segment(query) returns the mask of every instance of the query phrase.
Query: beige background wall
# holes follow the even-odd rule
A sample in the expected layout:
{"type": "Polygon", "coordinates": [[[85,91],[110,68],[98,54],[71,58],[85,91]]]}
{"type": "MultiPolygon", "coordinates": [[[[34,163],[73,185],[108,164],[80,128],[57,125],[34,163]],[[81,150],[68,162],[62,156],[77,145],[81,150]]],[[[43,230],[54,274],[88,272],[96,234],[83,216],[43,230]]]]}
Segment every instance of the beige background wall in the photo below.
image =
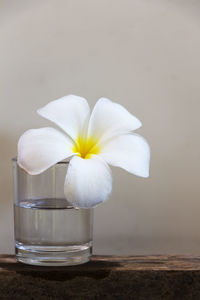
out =
{"type": "Polygon", "coordinates": [[[117,254],[200,253],[200,75],[200,2],[196,0],[77,0],[17,0],[0,0],[0,253],[13,253],[12,177],[10,158],[16,155],[16,147],[19,136],[27,129],[50,125],[38,116],[35,110],[50,101],[67,94],[72,93],[86,97],[92,107],[99,97],[105,96],[123,105],[143,121],[143,127],[138,132],[147,138],[151,146],[152,153],[150,179],[144,179],[130,175],[119,169],[113,169],[114,179],[113,193],[109,201],[95,209],[94,242],[95,253],[117,254]]]}

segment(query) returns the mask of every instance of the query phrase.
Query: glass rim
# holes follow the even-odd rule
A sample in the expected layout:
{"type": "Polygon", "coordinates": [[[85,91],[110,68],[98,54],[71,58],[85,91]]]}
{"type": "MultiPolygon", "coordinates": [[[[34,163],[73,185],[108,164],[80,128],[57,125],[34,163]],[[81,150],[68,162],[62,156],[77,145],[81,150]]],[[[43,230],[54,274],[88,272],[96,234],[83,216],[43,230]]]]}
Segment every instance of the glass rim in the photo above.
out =
{"type": "MultiPolygon", "coordinates": [[[[69,161],[63,160],[64,161],[60,161],[55,164],[55,165],[60,164],[69,164],[69,161]]],[[[11,159],[12,161],[17,163],[17,157],[18,156],[14,157],[11,159]]]]}

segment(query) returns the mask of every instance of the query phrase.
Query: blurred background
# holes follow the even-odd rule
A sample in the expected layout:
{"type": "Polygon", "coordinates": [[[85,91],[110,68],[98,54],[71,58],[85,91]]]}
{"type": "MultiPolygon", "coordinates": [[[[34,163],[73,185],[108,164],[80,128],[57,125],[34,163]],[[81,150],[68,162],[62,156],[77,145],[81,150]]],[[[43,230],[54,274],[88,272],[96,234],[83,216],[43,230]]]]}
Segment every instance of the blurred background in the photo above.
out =
{"type": "Polygon", "coordinates": [[[120,103],[143,122],[143,127],[137,131],[147,139],[151,147],[151,161],[150,178],[144,179],[131,175],[118,168],[113,169],[114,182],[112,195],[108,201],[95,209],[94,226],[94,254],[146,254],[187,253],[200,254],[200,116],[200,2],[196,0],[70,0],[37,0],[33,1],[21,0],[0,0],[0,253],[14,253],[12,187],[12,169],[11,158],[17,155],[17,140],[25,130],[50,125],[48,121],[42,119],[36,114],[36,110],[50,101],[68,94],[75,94],[87,98],[92,108],[98,98],[103,96],[120,103]]]}

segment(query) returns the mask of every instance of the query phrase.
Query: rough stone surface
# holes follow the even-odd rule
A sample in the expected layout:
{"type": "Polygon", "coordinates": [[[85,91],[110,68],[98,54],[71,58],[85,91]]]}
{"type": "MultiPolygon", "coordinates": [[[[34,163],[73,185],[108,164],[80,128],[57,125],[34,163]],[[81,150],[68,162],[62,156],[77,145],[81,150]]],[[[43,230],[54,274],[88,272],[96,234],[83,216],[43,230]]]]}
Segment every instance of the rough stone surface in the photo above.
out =
{"type": "Polygon", "coordinates": [[[159,299],[192,300],[200,299],[200,257],[188,256],[140,256],[130,257],[94,256],[92,261],[83,265],[67,267],[41,267],[25,265],[17,262],[13,256],[0,255],[0,299],[96,299],[134,299],[138,300],[142,299],[155,300],[159,299]]]}

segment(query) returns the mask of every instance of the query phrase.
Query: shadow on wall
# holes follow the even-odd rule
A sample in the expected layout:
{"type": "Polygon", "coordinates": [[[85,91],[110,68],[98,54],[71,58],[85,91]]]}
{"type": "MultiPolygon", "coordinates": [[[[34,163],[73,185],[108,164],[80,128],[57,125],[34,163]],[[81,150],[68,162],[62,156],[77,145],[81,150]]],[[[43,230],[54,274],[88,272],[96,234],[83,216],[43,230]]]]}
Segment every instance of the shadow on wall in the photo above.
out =
{"type": "Polygon", "coordinates": [[[1,209],[0,210],[0,253],[10,253],[14,251],[14,239],[13,234],[14,236],[13,217],[13,192],[12,169],[12,163],[11,161],[12,157],[16,156],[16,142],[12,136],[5,132],[0,132],[0,147],[1,151],[0,162],[0,205],[1,209]]]}

